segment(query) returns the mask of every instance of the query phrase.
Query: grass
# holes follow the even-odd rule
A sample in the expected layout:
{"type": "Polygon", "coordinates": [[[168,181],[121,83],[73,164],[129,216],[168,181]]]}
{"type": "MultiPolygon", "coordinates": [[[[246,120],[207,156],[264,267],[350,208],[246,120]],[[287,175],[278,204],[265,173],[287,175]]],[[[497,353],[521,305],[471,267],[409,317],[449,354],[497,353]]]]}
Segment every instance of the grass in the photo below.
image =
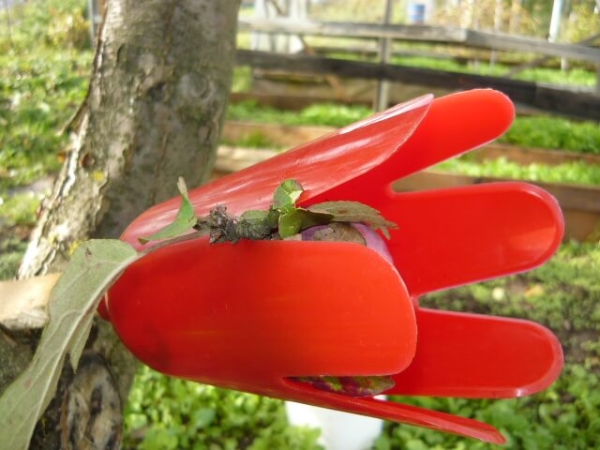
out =
{"type": "Polygon", "coordinates": [[[280,110],[270,107],[260,106],[254,102],[250,101],[230,104],[228,108],[227,117],[230,120],[243,120],[270,123],[275,123],[285,125],[315,125],[341,127],[362,119],[372,114],[372,109],[364,106],[348,106],[331,103],[316,104],[307,107],[299,111],[290,111],[280,110]]]}
{"type": "Polygon", "coordinates": [[[31,183],[45,174],[57,172],[61,164],[60,154],[68,140],[68,136],[59,132],[83,100],[87,88],[92,52],[45,50],[18,56],[7,54],[0,56],[0,168],[0,197],[7,189],[31,183]]]}
{"type": "Polygon", "coordinates": [[[144,367],[137,376],[128,401],[125,417],[125,448],[145,450],[193,449],[230,450],[244,449],[253,450],[286,449],[308,450],[319,448],[316,442],[319,434],[316,430],[288,426],[282,402],[278,400],[213,387],[164,376],[144,367]]]}
{"type": "Polygon", "coordinates": [[[15,189],[26,186],[43,177],[57,173],[62,163],[62,154],[68,141],[68,135],[60,132],[79,106],[86,93],[92,55],[90,51],[43,49],[34,49],[29,52],[20,53],[8,52],[0,55],[0,240],[2,251],[0,262],[0,279],[10,278],[14,276],[21,256],[25,248],[25,243],[22,239],[34,225],[36,214],[43,192],[17,194],[15,189]]]}
{"type": "Polygon", "coordinates": [[[576,122],[561,118],[551,117],[518,117],[505,135],[501,138],[502,142],[521,146],[539,148],[554,149],[593,154],[600,154],[600,125],[596,122],[588,121],[576,122]]]}
{"type": "Polygon", "coordinates": [[[15,276],[22,258],[27,246],[26,241],[18,237],[12,236],[5,232],[0,234],[0,254],[2,255],[0,258],[0,280],[12,279],[15,276]]]}
{"type": "Polygon", "coordinates": [[[435,166],[437,169],[474,177],[489,177],[525,180],[536,182],[578,184],[596,186],[600,185],[600,166],[591,165],[584,162],[572,162],[551,166],[535,163],[524,165],[509,161],[504,158],[479,162],[468,160],[468,154],[466,158],[452,159],[435,166]]]}
{"type": "MultiPolygon", "coordinates": [[[[570,121],[566,119],[554,117],[518,117],[506,134],[500,138],[499,142],[526,147],[552,149],[592,154],[600,154],[600,127],[598,123],[591,121],[570,121]]],[[[298,111],[284,111],[265,106],[259,106],[256,102],[245,101],[229,105],[227,118],[231,120],[241,120],[288,125],[315,125],[341,127],[366,117],[373,113],[372,109],[364,106],[348,106],[330,103],[315,104],[298,111]]]]}

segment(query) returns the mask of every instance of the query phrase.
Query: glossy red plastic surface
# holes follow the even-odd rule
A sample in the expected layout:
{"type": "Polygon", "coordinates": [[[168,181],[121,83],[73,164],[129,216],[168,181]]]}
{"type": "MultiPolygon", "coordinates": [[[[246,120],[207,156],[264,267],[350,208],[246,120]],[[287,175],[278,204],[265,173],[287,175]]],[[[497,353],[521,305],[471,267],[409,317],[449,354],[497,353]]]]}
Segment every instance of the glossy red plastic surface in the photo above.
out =
{"type": "MultiPolygon", "coordinates": [[[[308,200],[318,194],[323,193],[368,171],[387,161],[413,134],[429,110],[434,97],[429,95],[398,106],[270,159],[259,164],[190,191],[190,197],[198,215],[205,215],[218,204],[226,205],[231,214],[240,214],[249,209],[269,208],[275,190],[284,179],[295,179],[300,181],[305,191],[302,199],[308,200]]],[[[181,199],[175,198],[151,208],[137,218],[124,232],[121,238],[139,247],[137,237],[150,235],[174,220],[181,199]]]]}
{"type": "Polygon", "coordinates": [[[550,194],[533,185],[517,182],[505,182],[409,193],[394,193],[385,202],[380,202],[377,206],[389,220],[395,221],[399,228],[393,231],[388,246],[396,264],[412,296],[524,271],[539,266],[552,255],[561,241],[563,233],[563,224],[558,203],[550,194]]]}
{"type": "MultiPolygon", "coordinates": [[[[424,293],[531,269],[545,262],[559,245],[564,228],[558,203],[543,190],[525,183],[500,183],[421,192],[395,193],[389,186],[394,180],[481,145],[504,133],[515,115],[510,101],[497,91],[475,90],[434,100],[429,96],[414,100],[253,167],[192,191],[190,195],[199,216],[220,203],[233,213],[269,206],[274,189],[285,179],[297,179],[306,189],[300,200],[304,206],[327,200],[358,200],[373,206],[399,225],[389,241],[394,267],[369,249],[350,243],[249,242],[209,245],[206,239],[196,239],[159,250],[131,266],[110,292],[106,302],[112,323],[125,344],[144,362],[166,373],[216,385],[443,430],[498,443],[504,439],[493,427],[476,421],[411,406],[368,398],[357,399],[288,381],[287,376],[393,374],[397,384],[389,393],[493,398],[522,396],[544,389],[557,377],[562,366],[562,351],[552,332],[528,321],[420,309],[417,298],[424,293]]],[[[149,235],[173,220],[180,202],[174,198],[149,210],[133,222],[122,237],[137,246],[137,237],[149,235]]]]}
{"type": "Polygon", "coordinates": [[[110,293],[109,311],[113,322],[123,340],[135,354],[161,372],[234,388],[238,387],[241,379],[260,390],[267,389],[274,382],[282,383],[284,377],[320,374],[343,375],[391,374],[404,370],[414,358],[417,333],[413,304],[396,270],[373,250],[354,244],[322,245],[318,242],[244,241],[234,244],[206,245],[206,240],[197,240],[190,243],[168,246],[153,253],[132,266],[110,293]],[[160,277],[155,276],[160,266],[160,277]]]}
{"type": "Polygon", "coordinates": [[[534,322],[515,319],[417,308],[417,324],[419,331],[419,338],[415,360],[406,370],[394,376],[397,385],[387,393],[404,395],[447,396],[481,398],[508,398],[526,396],[544,389],[554,381],[562,369],[562,348],[554,335],[546,328],[534,322]]]}

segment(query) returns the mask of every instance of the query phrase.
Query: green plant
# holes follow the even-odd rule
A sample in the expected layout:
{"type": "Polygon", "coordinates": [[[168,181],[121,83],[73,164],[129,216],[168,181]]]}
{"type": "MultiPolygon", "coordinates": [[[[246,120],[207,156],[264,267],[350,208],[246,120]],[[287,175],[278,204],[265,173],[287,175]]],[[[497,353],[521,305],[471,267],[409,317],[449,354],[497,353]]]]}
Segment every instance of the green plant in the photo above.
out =
{"type": "Polygon", "coordinates": [[[325,103],[327,104],[316,104],[308,106],[301,111],[299,117],[302,124],[308,124],[317,123],[329,126],[342,127],[365,118],[373,113],[371,109],[363,106],[350,106],[325,103]]]}
{"type": "Polygon", "coordinates": [[[68,135],[59,133],[77,109],[84,98],[88,82],[87,78],[91,61],[91,53],[85,52],[40,50],[16,57],[8,55],[0,56],[0,161],[0,190],[29,183],[48,173],[57,171],[60,166],[59,153],[67,143],[68,135]]]}
{"type": "Polygon", "coordinates": [[[595,122],[576,122],[565,119],[552,117],[519,117],[499,141],[522,146],[555,149],[595,154],[600,154],[600,126],[595,122]]]}
{"type": "Polygon", "coordinates": [[[36,213],[39,206],[40,200],[39,196],[32,194],[18,194],[4,198],[0,195],[0,280],[9,279],[15,276],[23,254],[25,251],[27,244],[25,237],[27,236],[36,219],[36,213]]]}
{"type": "MultiPolygon", "coordinates": [[[[498,141],[520,146],[544,148],[596,154],[600,154],[600,128],[596,122],[588,121],[579,122],[555,117],[517,117],[509,130],[498,141]]],[[[326,103],[311,105],[298,112],[292,111],[284,111],[266,106],[261,106],[251,100],[228,105],[228,120],[242,120],[290,125],[317,125],[341,127],[352,123],[373,114],[371,109],[363,106],[349,106],[326,103]]]]}
{"type": "Polygon", "coordinates": [[[18,194],[4,199],[0,196],[0,206],[2,206],[4,213],[1,218],[1,220],[5,221],[4,226],[32,226],[35,222],[36,213],[40,200],[39,196],[32,194],[18,194]]]}
{"type": "Polygon", "coordinates": [[[492,177],[556,183],[568,183],[592,185],[600,185],[600,167],[577,161],[551,166],[535,163],[524,165],[509,161],[504,157],[493,160],[486,160],[482,162],[475,162],[468,159],[453,159],[440,164],[435,168],[474,177],[492,177]]]}
{"type": "Polygon", "coordinates": [[[246,449],[259,450],[276,448],[306,450],[319,448],[316,442],[320,432],[316,430],[288,426],[283,401],[242,393],[167,377],[143,367],[137,376],[128,401],[125,419],[125,448],[138,448],[143,450],[190,449],[246,449]]]}
{"type": "Polygon", "coordinates": [[[259,106],[256,102],[250,101],[245,101],[229,105],[227,116],[229,120],[243,120],[291,125],[317,125],[341,127],[366,117],[373,113],[370,108],[359,106],[348,106],[329,103],[311,105],[298,112],[294,111],[285,111],[266,106],[259,106]]]}
{"type": "Polygon", "coordinates": [[[268,136],[263,133],[259,131],[253,131],[235,141],[225,140],[227,139],[222,140],[222,144],[233,146],[248,148],[265,149],[280,150],[281,146],[272,142],[268,136]]]}
{"type": "MultiPolygon", "coordinates": [[[[233,75],[232,92],[239,92],[250,91],[252,86],[252,69],[247,66],[236,66],[233,75]]],[[[238,48],[240,47],[238,44],[238,48]]]]}
{"type": "Polygon", "coordinates": [[[90,48],[91,44],[90,23],[85,17],[83,9],[78,8],[72,11],[61,12],[54,10],[50,11],[52,20],[48,26],[46,39],[49,45],[55,47],[68,47],[82,50],[90,48]]]}
{"type": "Polygon", "coordinates": [[[15,237],[8,237],[0,235],[0,280],[12,279],[16,275],[22,256],[25,251],[27,243],[15,237]]]}
{"type": "Polygon", "coordinates": [[[34,0],[26,3],[14,5],[10,8],[3,9],[0,13],[0,20],[3,24],[10,24],[10,31],[0,34],[0,53],[10,52],[26,54],[33,48],[59,46],[65,48],[71,48],[80,50],[89,49],[91,44],[90,35],[90,25],[85,16],[87,1],[83,0],[64,1],[60,0],[34,0]]]}

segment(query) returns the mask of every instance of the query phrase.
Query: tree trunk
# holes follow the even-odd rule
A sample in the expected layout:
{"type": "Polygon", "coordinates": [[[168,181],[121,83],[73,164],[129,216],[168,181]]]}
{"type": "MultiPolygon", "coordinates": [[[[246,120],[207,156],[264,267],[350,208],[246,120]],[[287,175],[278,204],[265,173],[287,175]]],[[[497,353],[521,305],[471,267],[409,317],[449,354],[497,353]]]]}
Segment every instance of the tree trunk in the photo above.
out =
{"type": "MultiPolygon", "coordinates": [[[[44,202],[42,214],[19,272],[20,278],[63,270],[75,245],[91,237],[117,238],[131,220],[152,205],[177,194],[176,179],[182,175],[191,187],[207,180],[213,165],[231,83],[239,0],[109,0],[98,44],[88,96],[76,120],[70,152],[50,197],[44,202]]],[[[31,448],[59,449],[63,433],[62,448],[119,448],[121,409],[110,410],[118,402],[117,391],[125,399],[135,371],[134,359],[122,348],[109,325],[100,322],[90,337],[89,348],[76,375],[64,370],[57,396],[38,425],[31,448]]],[[[0,340],[0,391],[25,366],[39,332],[11,333],[0,340]]]]}

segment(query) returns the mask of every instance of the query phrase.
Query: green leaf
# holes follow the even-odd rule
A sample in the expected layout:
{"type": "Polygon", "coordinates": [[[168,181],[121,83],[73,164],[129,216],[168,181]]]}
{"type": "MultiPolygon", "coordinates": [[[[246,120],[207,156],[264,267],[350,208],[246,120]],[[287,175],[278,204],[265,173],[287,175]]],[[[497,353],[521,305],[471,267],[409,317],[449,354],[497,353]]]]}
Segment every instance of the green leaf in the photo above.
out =
{"type": "Polygon", "coordinates": [[[395,223],[387,220],[375,209],[369,206],[359,202],[349,201],[334,201],[330,202],[326,202],[313,205],[307,209],[314,212],[331,214],[333,217],[332,222],[358,222],[366,224],[375,229],[380,229],[389,240],[389,235],[388,228],[398,228],[395,223]]]}
{"type": "Polygon", "coordinates": [[[286,180],[275,190],[273,201],[273,208],[279,210],[285,210],[294,207],[297,201],[304,190],[300,184],[300,183],[295,180],[286,180]]]}
{"type": "Polygon", "coordinates": [[[319,212],[312,211],[307,209],[300,208],[296,208],[296,213],[300,216],[301,220],[300,231],[315,226],[322,225],[326,225],[332,222],[334,216],[331,214],[319,212]]]}
{"type": "Polygon", "coordinates": [[[302,224],[302,216],[297,209],[294,209],[289,212],[284,213],[279,216],[278,231],[281,238],[284,239],[292,236],[296,234],[300,231],[302,224]]]}
{"type": "Polygon", "coordinates": [[[148,237],[142,237],[138,239],[140,243],[145,244],[148,242],[152,241],[175,238],[189,232],[197,224],[198,220],[195,214],[194,208],[189,198],[187,188],[183,179],[179,177],[178,184],[182,199],[180,208],[174,221],[170,224],[148,237]]]}
{"type": "Polygon", "coordinates": [[[99,301],[108,288],[126,268],[130,264],[140,256],[128,243],[117,240],[92,240],[83,243],[75,251],[68,266],[61,276],[51,295],[49,306],[50,321],[44,330],[36,352],[29,366],[5,391],[0,400],[0,440],[2,447],[16,450],[27,449],[36,423],[55,394],[58,381],[65,358],[69,354],[72,367],[76,367],[89,334],[99,301]]]}
{"type": "Polygon", "coordinates": [[[301,208],[292,208],[287,211],[279,215],[278,228],[279,235],[283,239],[290,237],[308,228],[319,225],[325,225],[330,223],[333,217],[331,214],[316,212],[301,208]]]}
{"type": "Polygon", "coordinates": [[[249,210],[245,212],[240,216],[240,220],[255,221],[267,221],[269,217],[270,211],[266,210],[249,210]]]}
{"type": "Polygon", "coordinates": [[[249,210],[241,215],[237,226],[238,230],[237,233],[240,238],[253,239],[255,240],[266,239],[272,235],[275,230],[276,230],[280,213],[276,211],[272,210],[263,211],[259,210],[249,210]]]}

